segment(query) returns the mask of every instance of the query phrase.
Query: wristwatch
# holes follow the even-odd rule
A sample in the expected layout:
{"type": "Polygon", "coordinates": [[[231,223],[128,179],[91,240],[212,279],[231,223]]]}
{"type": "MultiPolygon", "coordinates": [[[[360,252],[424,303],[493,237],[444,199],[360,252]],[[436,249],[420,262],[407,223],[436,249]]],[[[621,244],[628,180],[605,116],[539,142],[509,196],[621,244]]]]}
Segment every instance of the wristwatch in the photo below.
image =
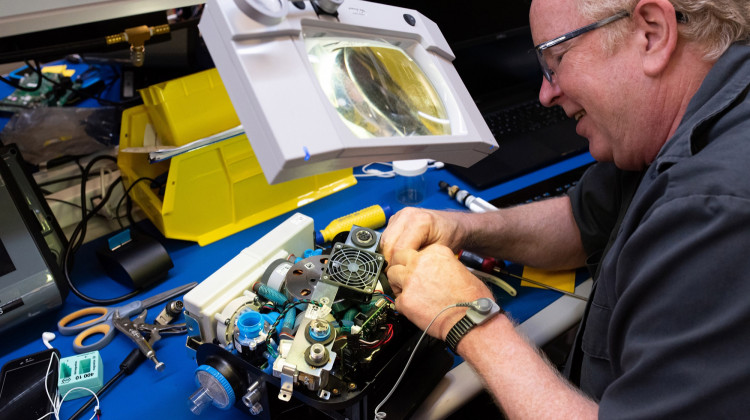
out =
{"type": "Polygon", "coordinates": [[[445,341],[448,346],[453,352],[457,354],[456,348],[460,340],[473,328],[486,322],[498,314],[505,312],[498,304],[487,298],[481,298],[468,305],[469,308],[465,316],[458,321],[452,328],[447,335],[445,341]]]}

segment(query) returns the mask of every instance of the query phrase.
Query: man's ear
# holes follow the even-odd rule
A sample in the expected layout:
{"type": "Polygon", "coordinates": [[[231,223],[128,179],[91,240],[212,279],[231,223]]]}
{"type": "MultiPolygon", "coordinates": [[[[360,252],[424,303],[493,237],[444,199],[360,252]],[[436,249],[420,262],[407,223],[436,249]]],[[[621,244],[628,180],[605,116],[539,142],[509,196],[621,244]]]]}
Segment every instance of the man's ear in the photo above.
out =
{"type": "Polygon", "coordinates": [[[642,59],[644,73],[649,76],[657,76],[667,68],[676,48],[678,38],[678,34],[675,9],[668,0],[642,0],[637,5],[633,13],[633,18],[637,43],[642,59]]]}

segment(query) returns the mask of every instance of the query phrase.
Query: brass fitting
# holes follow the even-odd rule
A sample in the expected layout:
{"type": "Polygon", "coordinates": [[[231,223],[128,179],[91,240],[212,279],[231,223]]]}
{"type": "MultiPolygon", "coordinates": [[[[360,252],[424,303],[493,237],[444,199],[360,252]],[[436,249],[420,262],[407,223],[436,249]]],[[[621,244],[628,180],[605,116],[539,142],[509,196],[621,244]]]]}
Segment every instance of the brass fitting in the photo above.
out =
{"type": "Polygon", "coordinates": [[[112,35],[106,37],[106,43],[109,45],[117,43],[126,42],[130,43],[131,59],[134,66],[139,67],[143,65],[145,58],[145,42],[153,36],[166,34],[170,32],[169,24],[167,24],[151,27],[144,25],[126,29],[123,33],[112,35]]]}

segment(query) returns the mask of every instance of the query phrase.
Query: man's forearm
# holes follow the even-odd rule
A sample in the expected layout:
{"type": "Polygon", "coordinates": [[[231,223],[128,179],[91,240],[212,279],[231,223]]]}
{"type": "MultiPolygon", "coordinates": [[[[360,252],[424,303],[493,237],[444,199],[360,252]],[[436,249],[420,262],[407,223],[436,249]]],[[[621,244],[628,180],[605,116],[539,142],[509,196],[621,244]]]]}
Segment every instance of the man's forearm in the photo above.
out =
{"type": "Polygon", "coordinates": [[[481,214],[467,216],[468,232],[464,241],[464,247],[488,256],[493,256],[539,268],[552,269],[561,269],[576,268],[584,265],[585,255],[580,238],[580,234],[573,216],[569,200],[567,196],[481,214]]]}
{"type": "Polygon", "coordinates": [[[460,355],[480,374],[489,390],[494,396],[510,419],[569,418],[597,418],[598,405],[571,385],[539,354],[538,350],[523,337],[517,333],[511,321],[502,314],[483,325],[473,328],[459,343],[457,349],[460,355]]]}

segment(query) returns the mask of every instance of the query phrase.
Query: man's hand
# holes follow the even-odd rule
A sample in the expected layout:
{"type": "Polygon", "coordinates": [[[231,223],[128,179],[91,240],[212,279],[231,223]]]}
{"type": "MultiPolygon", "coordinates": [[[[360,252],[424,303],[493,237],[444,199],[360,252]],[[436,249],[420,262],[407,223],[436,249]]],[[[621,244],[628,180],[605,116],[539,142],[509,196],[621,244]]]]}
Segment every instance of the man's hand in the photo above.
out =
{"type": "Polygon", "coordinates": [[[441,244],[455,251],[460,247],[467,230],[462,224],[462,217],[466,218],[466,213],[428,210],[416,208],[405,208],[391,217],[385,230],[381,235],[380,246],[381,252],[387,260],[391,261],[395,252],[404,249],[419,250],[431,244],[441,244]]]}
{"type": "MultiPolygon", "coordinates": [[[[432,244],[419,251],[405,248],[394,252],[387,270],[389,282],[396,296],[396,309],[407,317],[421,329],[425,328],[437,313],[444,308],[455,303],[472,301],[482,297],[494,299],[490,290],[458,261],[451,249],[441,245],[432,244]]],[[[448,311],[436,320],[427,333],[443,340],[454,324],[465,314],[465,310],[456,309],[455,311],[448,311]]]]}

